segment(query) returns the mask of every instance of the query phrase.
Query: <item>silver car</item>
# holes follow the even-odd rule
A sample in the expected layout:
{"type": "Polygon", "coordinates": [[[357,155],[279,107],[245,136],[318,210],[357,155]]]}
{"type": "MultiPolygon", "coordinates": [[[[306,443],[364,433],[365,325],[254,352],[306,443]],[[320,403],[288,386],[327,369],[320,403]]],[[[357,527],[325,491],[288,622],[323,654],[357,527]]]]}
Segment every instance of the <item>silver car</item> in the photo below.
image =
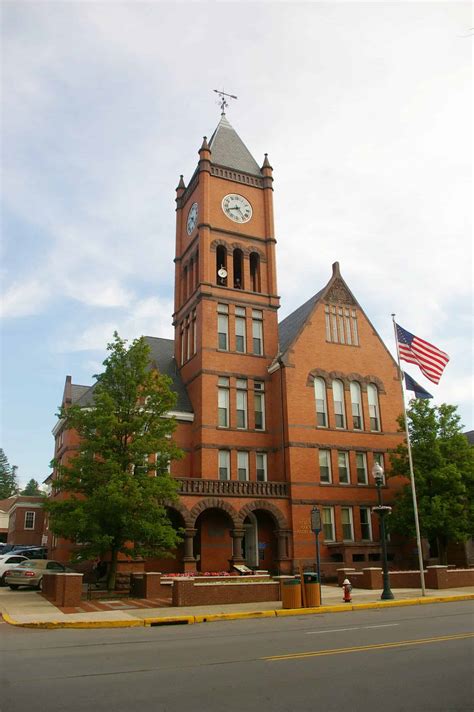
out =
{"type": "Polygon", "coordinates": [[[60,562],[50,560],[28,560],[28,562],[13,567],[5,572],[5,582],[12,590],[16,590],[21,586],[33,587],[39,590],[42,588],[42,581],[43,575],[46,571],[54,573],[63,573],[72,571],[60,562]]]}

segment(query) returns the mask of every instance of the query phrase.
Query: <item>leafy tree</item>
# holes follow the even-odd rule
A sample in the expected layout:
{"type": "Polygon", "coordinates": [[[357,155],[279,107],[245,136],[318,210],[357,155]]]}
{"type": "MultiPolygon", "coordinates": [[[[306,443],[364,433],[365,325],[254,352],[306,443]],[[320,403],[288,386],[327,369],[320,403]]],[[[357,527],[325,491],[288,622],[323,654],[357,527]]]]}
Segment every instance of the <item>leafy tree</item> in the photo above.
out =
{"type": "Polygon", "coordinates": [[[6,499],[15,495],[18,493],[18,487],[16,475],[17,467],[9,464],[8,459],[3,450],[4,449],[0,449],[0,499],[6,499]]]}
{"type": "Polygon", "coordinates": [[[20,494],[27,496],[40,496],[44,494],[39,488],[39,484],[36,480],[31,478],[25,487],[20,494]]]}
{"type": "Polygon", "coordinates": [[[150,367],[149,349],[143,337],[134,341],[130,346],[115,333],[113,342],[108,345],[109,354],[104,362],[105,371],[96,377],[92,407],[85,408],[74,405],[59,410],[66,429],[74,429],[80,435],[80,443],[73,457],[65,465],[53,460],[57,475],[54,485],[60,496],[47,501],[46,509],[50,514],[50,529],[55,534],[80,543],[80,557],[95,558],[108,554],[110,561],[107,584],[109,590],[115,587],[118,554],[137,556],[166,556],[179,542],[180,536],[173,528],[167,516],[166,504],[175,500],[177,486],[168,472],[168,462],[182,455],[171,438],[176,422],[166,415],[174,408],[176,398],[170,387],[170,379],[150,367]]]}
{"type": "MultiPolygon", "coordinates": [[[[421,534],[431,542],[436,541],[441,563],[447,563],[447,542],[463,542],[474,534],[474,451],[461,431],[460,420],[456,406],[449,405],[431,406],[427,400],[412,400],[407,414],[413,461],[421,534]]],[[[396,497],[395,504],[389,523],[391,530],[414,536],[415,528],[411,488],[407,484],[396,497]]],[[[392,470],[390,475],[401,475],[409,477],[409,467],[406,443],[402,443],[391,455],[392,470]]],[[[406,430],[402,415],[399,420],[401,429],[406,430]]]]}

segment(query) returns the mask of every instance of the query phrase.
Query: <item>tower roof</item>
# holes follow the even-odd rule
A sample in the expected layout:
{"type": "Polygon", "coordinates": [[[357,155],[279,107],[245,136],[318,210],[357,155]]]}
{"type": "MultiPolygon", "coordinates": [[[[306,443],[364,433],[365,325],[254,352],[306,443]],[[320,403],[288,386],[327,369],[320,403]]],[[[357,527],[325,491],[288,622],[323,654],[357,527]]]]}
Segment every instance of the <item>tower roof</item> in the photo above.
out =
{"type": "Polygon", "coordinates": [[[261,176],[261,172],[260,168],[248,149],[238,135],[223,113],[219,122],[209,142],[209,146],[211,150],[211,159],[212,163],[229,168],[255,175],[261,176]]]}

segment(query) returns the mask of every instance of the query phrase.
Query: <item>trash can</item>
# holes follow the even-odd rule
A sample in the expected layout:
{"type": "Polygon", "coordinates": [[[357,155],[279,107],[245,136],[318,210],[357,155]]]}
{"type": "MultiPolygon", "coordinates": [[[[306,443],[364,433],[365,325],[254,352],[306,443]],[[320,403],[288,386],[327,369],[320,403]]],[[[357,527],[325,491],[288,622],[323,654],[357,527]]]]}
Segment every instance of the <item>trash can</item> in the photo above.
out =
{"type": "Polygon", "coordinates": [[[317,573],[311,572],[304,572],[304,581],[305,591],[306,607],[319,607],[321,604],[321,598],[320,585],[317,573]]]}
{"type": "Polygon", "coordinates": [[[302,608],[301,597],[301,583],[299,577],[282,581],[282,608],[287,609],[302,608]]]}

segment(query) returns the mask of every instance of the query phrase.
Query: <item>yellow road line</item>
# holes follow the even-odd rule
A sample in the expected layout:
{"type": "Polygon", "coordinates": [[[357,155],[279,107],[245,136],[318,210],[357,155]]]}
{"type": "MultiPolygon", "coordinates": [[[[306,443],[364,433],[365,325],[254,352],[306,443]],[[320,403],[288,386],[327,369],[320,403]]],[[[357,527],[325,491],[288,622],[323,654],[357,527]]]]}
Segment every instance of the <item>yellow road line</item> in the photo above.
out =
{"type": "Polygon", "coordinates": [[[319,651],[289,654],[278,656],[270,656],[262,658],[262,660],[273,661],[297,659],[320,656],[332,655],[356,652],[379,649],[386,649],[390,648],[411,646],[451,640],[459,640],[474,637],[474,632],[470,632],[465,634],[458,634],[421,639],[388,643],[375,644],[362,646],[323,650],[319,651]]]}

